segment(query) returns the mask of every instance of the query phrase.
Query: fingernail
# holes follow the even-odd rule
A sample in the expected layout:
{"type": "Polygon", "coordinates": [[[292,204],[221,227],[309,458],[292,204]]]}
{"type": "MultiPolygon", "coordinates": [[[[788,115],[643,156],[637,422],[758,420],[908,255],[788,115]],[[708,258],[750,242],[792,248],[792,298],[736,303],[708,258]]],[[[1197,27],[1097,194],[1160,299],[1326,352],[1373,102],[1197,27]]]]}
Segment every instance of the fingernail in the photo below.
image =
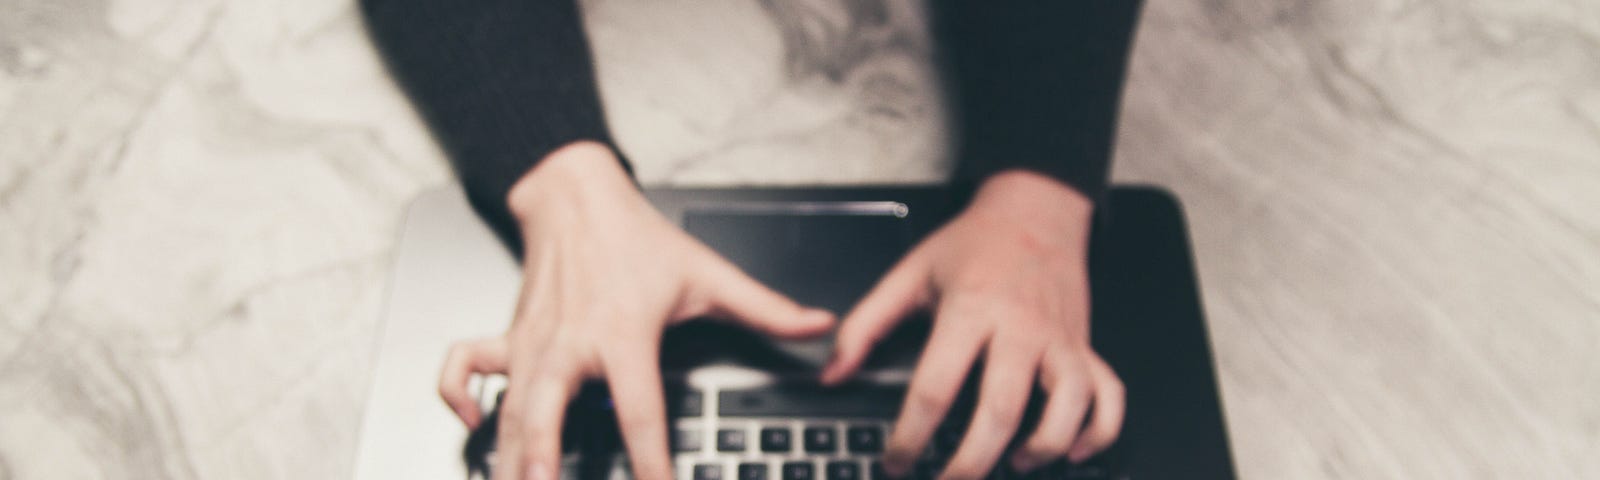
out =
{"type": "Polygon", "coordinates": [[[902,477],[906,474],[907,467],[906,462],[897,455],[890,453],[884,456],[882,465],[885,473],[892,478],[898,478],[902,477]]]}
{"type": "Polygon", "coordinates": [[[527,473],[527,480],[551,480],[552,476],[548,469],[547,465],[541,462],[537,462],[531,465],[527,473]]]}
{"type": "Polygon", "coordinates": [[[1032,471],[1036,466],[1035,462],[1031,457],[1024,455],[1015,455],[1012,460],[1012,468],[1019,473],[1026,473],[1032,471]]]}
{"type": "Polygon", "coordinates": [[[1088,455],[1083,449],[1079,448],[1080,449],[1073,449],[1068,451],[1067,457],[1070,462],[1077,465],[1087,459],[1088,455]]]}
{"type": "Polygon", "coordinates": [[[891,478],[900,478],[904,476],[906,472],[905,472],[903,467],[891,463],[885,462],[883,466],[884,473],[891,478]]]}
{"type": "Polygon", "coordinates": [[[824,384],[831,385],[839,382],[844,379],[844,375],[843,368],[840,364],[839,354],[835,354],[822,369],[821,380],[824,384]]]}
{"type": "Polygon", "coordinates": [[[802,315],[802,320],[806,322],[817,323],[833,323],[834,319],[834,315],[830,311],[813,308],[808,308],[802,315]]]}

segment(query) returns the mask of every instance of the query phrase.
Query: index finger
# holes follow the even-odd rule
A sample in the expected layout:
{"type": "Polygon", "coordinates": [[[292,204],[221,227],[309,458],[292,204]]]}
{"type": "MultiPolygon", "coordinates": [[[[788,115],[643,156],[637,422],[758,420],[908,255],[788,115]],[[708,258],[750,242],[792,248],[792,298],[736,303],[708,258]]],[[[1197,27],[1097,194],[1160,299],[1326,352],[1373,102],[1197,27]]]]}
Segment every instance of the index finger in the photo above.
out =
{"type": "Polygon", "coordinates": [[[469,379],[475,374],[505,373],[507,368],[507,347],[503,337],[492,337],[482,339],[459,342],[451,347],[441,370],[438,391],[441,397],[469,429],[476,429],[481,421],[482,413],[477,400],[468,390],[469,379]]]}

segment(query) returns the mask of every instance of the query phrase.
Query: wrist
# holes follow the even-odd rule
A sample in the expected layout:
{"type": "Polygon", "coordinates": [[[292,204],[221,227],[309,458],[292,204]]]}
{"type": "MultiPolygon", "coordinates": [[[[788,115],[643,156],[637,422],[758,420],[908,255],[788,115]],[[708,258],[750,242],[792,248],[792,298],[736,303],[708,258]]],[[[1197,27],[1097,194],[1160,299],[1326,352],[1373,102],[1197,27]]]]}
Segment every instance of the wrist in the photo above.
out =
{"type": "Polygon", "coordinates": [[[608,146],[597,142],[585,140],[570,143],[549,153],[513,184],[505,200],[510,210],[519,223],[525,224],[534,216],[546,214],[552,209],[572,211],[597,201],[614,202],[619,199],[639,195],[636,188],[615,154],[608,146]]]}
{"type": "Polygon", "coordinates": [[[1027,170],[1014,169],[997,173],[983,181],[966,210],[971,213],[1053,237],[1074,240],[1075,244],[1086,245],[1094,207],[1092,200],[1066,184],[1040,173],[1027,170]]]}

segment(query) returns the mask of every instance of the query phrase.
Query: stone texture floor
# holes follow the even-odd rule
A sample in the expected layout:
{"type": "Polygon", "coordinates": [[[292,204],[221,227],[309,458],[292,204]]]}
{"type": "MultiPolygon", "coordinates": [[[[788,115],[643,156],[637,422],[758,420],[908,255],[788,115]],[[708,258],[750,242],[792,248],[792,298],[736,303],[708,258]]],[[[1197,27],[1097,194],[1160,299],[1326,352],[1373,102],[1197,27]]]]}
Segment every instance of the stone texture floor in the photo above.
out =
{"type": "MultiPolygon", "coordinates": [[[[1246,478],[1597,478],[1600,454],[1600,4],[1586,0],[1505,2],[1440,0],[1221,0],[1206,2],[1148,1],[1132,65],[1114,175],[1120,181],[1156,183],[1176,191],[1188,206],[1239,470],[1246,478]]],[[[0,0],[0,450],[0,478],[341,478],[349,475],[381,301],[401,210],[418,191],[450,181],[441,157],[373,55],[353,5],[341,0],[0,0]]],[[[617,133],[649,183],[717,184],[857,180],[930,181],[943,175],[943,119],[919,94],[933,89],[918,8],[891,2],[885,22],[857,25],[834,3],[679,2],[670,4],[595,0],[585,4],[617,133]],[[861,49],[837,80],[822,77],[806,61],[836,65],[841,45],[861,49]],[[838,27],[806,31],[772,18],[800,18],[838,27]]]]}

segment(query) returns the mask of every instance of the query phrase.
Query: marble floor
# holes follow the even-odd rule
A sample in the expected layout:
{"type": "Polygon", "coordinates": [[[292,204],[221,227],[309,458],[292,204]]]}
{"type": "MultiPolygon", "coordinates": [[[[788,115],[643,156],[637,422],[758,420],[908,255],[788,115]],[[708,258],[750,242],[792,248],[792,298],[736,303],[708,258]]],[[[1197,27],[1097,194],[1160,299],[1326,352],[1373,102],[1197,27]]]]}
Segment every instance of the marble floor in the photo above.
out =
{"type": "MultiPolygon", "coordinates": [[[[1142,19],[1125,99],[1114,178],[1169,187],[1187,203],[1239,472],[1246,478],[1600,478],[1600,55],[1600,4],[1590,0],[1347,0],[1150,2],[1142,19]]],[[[440,154],[388,78],[366,39],[357,9],[346,0],[0,0],[0,462],[0,478],[348,478],[373,355],[376,324],[403,207],[420,191],[450,182],[440,154]]],[[[934,87],[920,9],[892,0],[865,24],[830,0],[794,3],[589,0],[584,5],[617,135],[651,184],[735,184],[852,179],[930,181],[944,174],[941,108],[916,95],[934,87]],[[801,29],[771,18],[797,18],[833,28],[801,29]],[[715,46],[729,48],[727,55],[684,55],[715,46]],[[750,157],[783,167],[754,170],[750,157]]]]}

